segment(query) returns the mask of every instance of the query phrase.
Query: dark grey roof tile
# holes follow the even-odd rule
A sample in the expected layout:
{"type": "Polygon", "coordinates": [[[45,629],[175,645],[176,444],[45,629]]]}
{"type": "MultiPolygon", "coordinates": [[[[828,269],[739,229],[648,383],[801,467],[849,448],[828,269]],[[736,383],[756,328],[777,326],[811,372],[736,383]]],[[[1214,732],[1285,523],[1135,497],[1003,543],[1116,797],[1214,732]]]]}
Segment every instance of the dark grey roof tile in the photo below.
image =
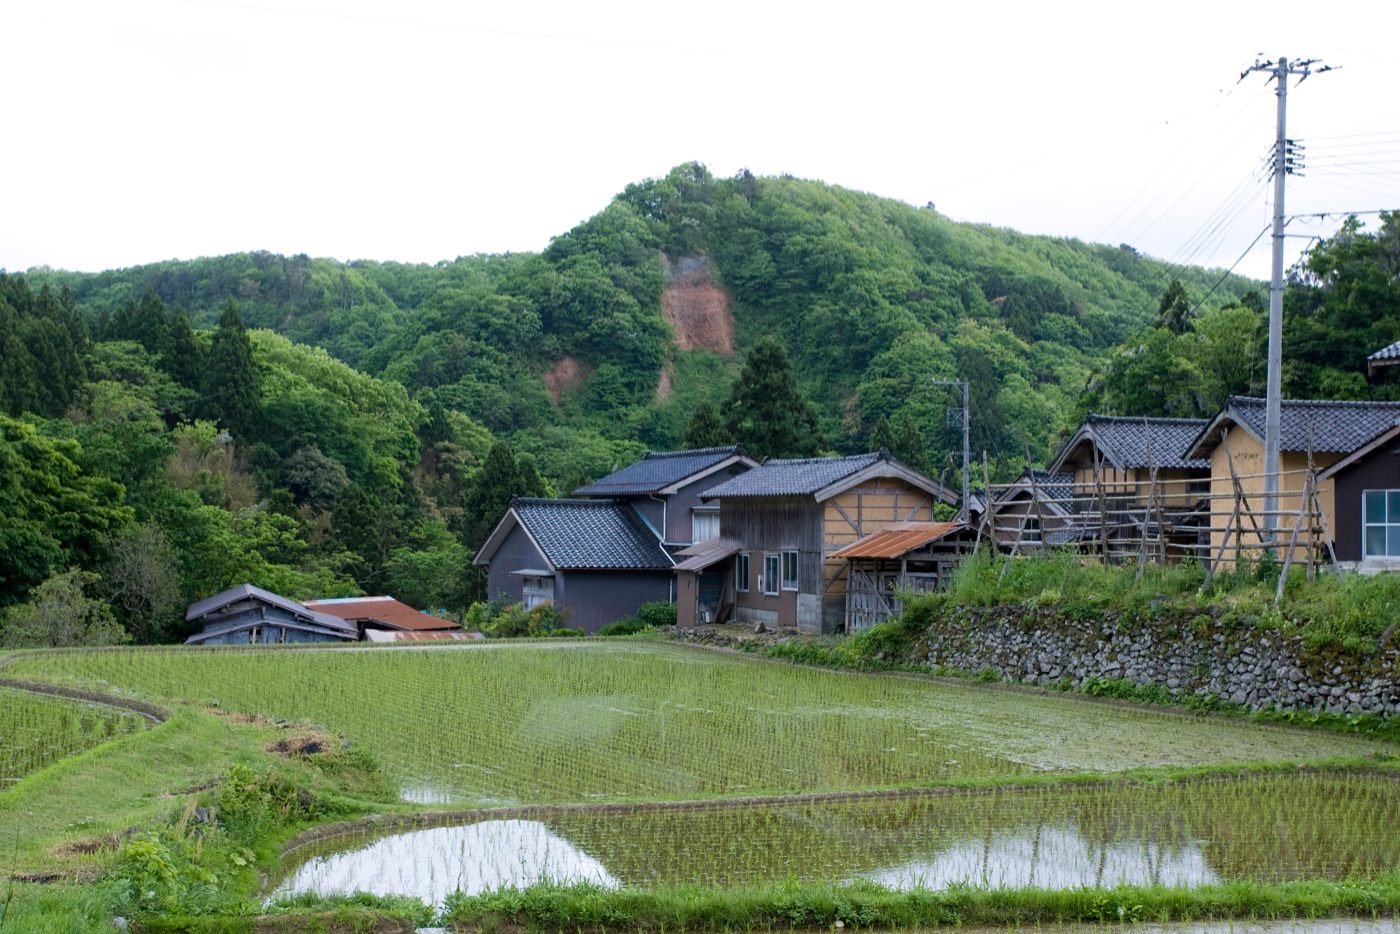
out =
{"type": "Polygon", "coordinates": [[[882,452],[830,458],[776,459],[767,460],[757,467],[709,490],[705,495],[705,499],[744,497],[811,495],[876,463],[889,456],[882,452]]]}
{"type": "Polygon", "coordinates": [[[657,492],[744,452],[738,445],[709,448],[647,453],[641,460],[574,491],[574,496],[602,496],[641,495],[657,492]]]}
{"type": "Polygon", "coordinates": [[[670,569],[673,564],[657,537],[630,505],[616,500],[515,498],[512,507],[520,522],[557,569],[670,569]]]}

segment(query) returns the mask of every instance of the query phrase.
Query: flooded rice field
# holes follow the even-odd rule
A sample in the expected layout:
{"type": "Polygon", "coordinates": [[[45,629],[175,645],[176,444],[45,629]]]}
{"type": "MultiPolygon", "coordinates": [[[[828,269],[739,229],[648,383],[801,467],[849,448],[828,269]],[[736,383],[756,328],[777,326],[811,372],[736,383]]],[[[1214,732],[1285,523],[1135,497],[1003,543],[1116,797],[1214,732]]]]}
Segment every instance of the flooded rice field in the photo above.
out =
{"type": "Polygon", "coordinates": [[[1148,784],[1058,784],[866,797],[840,800],[791,798],[763,803],[519,809],[487,812],[458,824],[328,840],[294,853],[274,894],[367,892],[409,895],[437,904],[448,894],[551,881],[634,887],[689,883],[731,886],[788,880],[823,881],[869,880],[897,890],[951,886],[1065,888],[1140,885],[1195,886],[1235,880],[1360,879],[1396,869],[1400,861],[1400,781],[1388,774],[1361,772],[1276,772],[1237,777],[1148,784]]]}

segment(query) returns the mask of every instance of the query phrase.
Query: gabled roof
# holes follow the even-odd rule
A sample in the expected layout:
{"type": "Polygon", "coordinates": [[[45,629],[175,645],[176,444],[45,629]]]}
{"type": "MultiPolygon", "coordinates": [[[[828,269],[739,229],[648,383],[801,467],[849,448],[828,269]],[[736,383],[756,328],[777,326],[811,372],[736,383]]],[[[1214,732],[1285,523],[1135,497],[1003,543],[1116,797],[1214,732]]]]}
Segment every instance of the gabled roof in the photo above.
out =
{"type": "Polygon", "coordinates": [[[449,630],[460,628],[452,621],[420,612],[390,596],[353,597],[306,601],[305,605],[311,609],[357,623],[376,623],[393,630],[416,631],[449,630]]]}
{"type": "MultiPolygon", "coordinates": [[[[1400,423],[1400,402],[1382,402],[1319,400],[1285,400],[1281,402],[1280,450],[1287,452],[1351,453],[1379,435],[1400,423]]],[[[1225,406],[1194,438],[1186,454],[1201,457],[1207,456],[1219,444],[1222,431],[1238,426],[1262,443],[1265,433],[1265,399],[1252,397],[1230,397],[1225,406]]]]}
{"type": "Polygon", "coordinates": [[[1400,341],[1397,341],[1369,355],[1367,359],[1368,363],[1368,370],[1373,371],[1378,368],[1396,365],[1400,365],[1400,341]]]}
{"type": "Polygon", "coordinates": [[[901,463],[886,451],[840,457],[796,459],[769,459],[753,469],[707,491],[701,499],[788,496],[812,496],[820,502],[869,478],[883,476],[898,477],[947,502],[956,502],[956,496],[937,481],[901,463]]]}
{"type": "Polygon", "coordinates": [[[994,504],[998,506],[1008,503],[1023,494],[1028,495],[1039,494],[1043,507],[1059,515],[1066,515],[1074,511],[1074,498],[1073,475],[1065,473],[1057,473],[1036,469],[1028,469],[1011,485],[1004,488],[995,496],[994,504]]]}
{"type": "Polygon", "coordinates": [[[254,599],[283,610],[315,624],[339,631],[355,632],[355,627],[341,618],[311,609],[302,604],[246,582],[195,603],[187,609],[186,621],[203,617],[232,604],[249,599],[254,599]]]}
{"type": "Polygon", "coordinates": [[[1161,468],[1209,469],[1208,459],[1190,459],[1185,456],[1197,434],[1207,423],[1207,419],[1197,419],[1107,416],[1090,413],[1075,433],[1061,448],[1049,470],[1054,473],[1063,472],[1069,456],[1084,443],[1095,444],[1108,464],[1119,470],[1143,469],[1155,466],[1161,468]]]}
{"type": "Polygon", "coordinates": [[[1318,473],[1318,480],[1326,480],[1346,470],[1359,461],[1363,460],[1376,451],[1383,448],[1400,437],[1400,424],[1378,435],[1345,457],[1318,473]]]}
{"type": "Polygon", "coordinates": [[[523,529],[552,570],[630,570],[671,569],[674,563],[661,544],[656,534],[627,503],[618,500],[521,498],[517,496],[472,563],[487,564],[509,532],[517,525],[523,529]]]}
{"type": "Polygon", "coordinates": [[[832,553],[831,558],[897,558],[930,543],[967,529],[965,523],[952,521],[948,522],[908,522],[870,534],[832,553]]]}
{"type": "Polygon", "coordinates": [[[655,494],[665,492],[686,481],[736,463],[753,466],[757,463],[749,458],[739,445],[661,452],[648,452],[641,460],[574,491],[575,496],[587,497],[655,494]]]}

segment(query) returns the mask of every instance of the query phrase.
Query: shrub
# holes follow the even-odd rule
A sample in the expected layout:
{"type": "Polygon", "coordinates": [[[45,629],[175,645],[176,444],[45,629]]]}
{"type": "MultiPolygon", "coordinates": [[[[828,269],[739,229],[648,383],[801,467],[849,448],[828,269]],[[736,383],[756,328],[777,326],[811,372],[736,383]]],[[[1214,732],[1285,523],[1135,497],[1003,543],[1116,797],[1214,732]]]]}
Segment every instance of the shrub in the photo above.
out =
{"type": "Polygon", "coordinates": [[[676,605],[663,601],[654,601],[643,604],[634,615],[617,620],[602,627],[597,634],[601,636],[611,636],[630,635],[656,628],[672,626],[676,624],[676,605]]]}
{"type": "Polygon", "coordinates": [[[536,638],[583,635],[580,630],[567,629],[563,625],[567,614],[552,604],[543,604],[527,611],[520,604],[495,600],[473,604],[467,611],[464,622],[465,628],[478,630],[493,638],[536,638]]]}

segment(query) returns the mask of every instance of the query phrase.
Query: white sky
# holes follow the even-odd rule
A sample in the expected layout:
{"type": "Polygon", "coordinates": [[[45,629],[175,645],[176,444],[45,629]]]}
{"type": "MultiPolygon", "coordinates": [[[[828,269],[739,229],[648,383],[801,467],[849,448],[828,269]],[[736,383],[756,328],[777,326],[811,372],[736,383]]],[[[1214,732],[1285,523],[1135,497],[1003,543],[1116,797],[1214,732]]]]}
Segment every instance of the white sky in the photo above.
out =
{"type": "MultiPolygon", "coordinates": [[[[334,257],[433,262],[475,252],[532,251],[597,211],[628,184],[697,158],[718,175],[792,173],[937,208],[953,218],[1136,247],[1157,257],[1229,267],[1268,223],[1270,187],[1255,170],[1273,143],[1275,99],[1262,74],[1235,81],[1256,55],[1318,58],[1341,69],[1289,88],[1289,135],[1307,144],[1308,176],[1289,181],[1288,213],[1400,208],[1399,3],[881,3],[452,2],[437,0],[0,0],[0,81],[5,129],[0,144],[0,269],[42,265],[87,270],[256,249],[334,257]]],[[[1238,268],[1245,274],[1268,277],[1267,235],[1238,268]]],[[[1326,235],[1336,223],[1299,219],[1289,233],[1326,235]]]]}

